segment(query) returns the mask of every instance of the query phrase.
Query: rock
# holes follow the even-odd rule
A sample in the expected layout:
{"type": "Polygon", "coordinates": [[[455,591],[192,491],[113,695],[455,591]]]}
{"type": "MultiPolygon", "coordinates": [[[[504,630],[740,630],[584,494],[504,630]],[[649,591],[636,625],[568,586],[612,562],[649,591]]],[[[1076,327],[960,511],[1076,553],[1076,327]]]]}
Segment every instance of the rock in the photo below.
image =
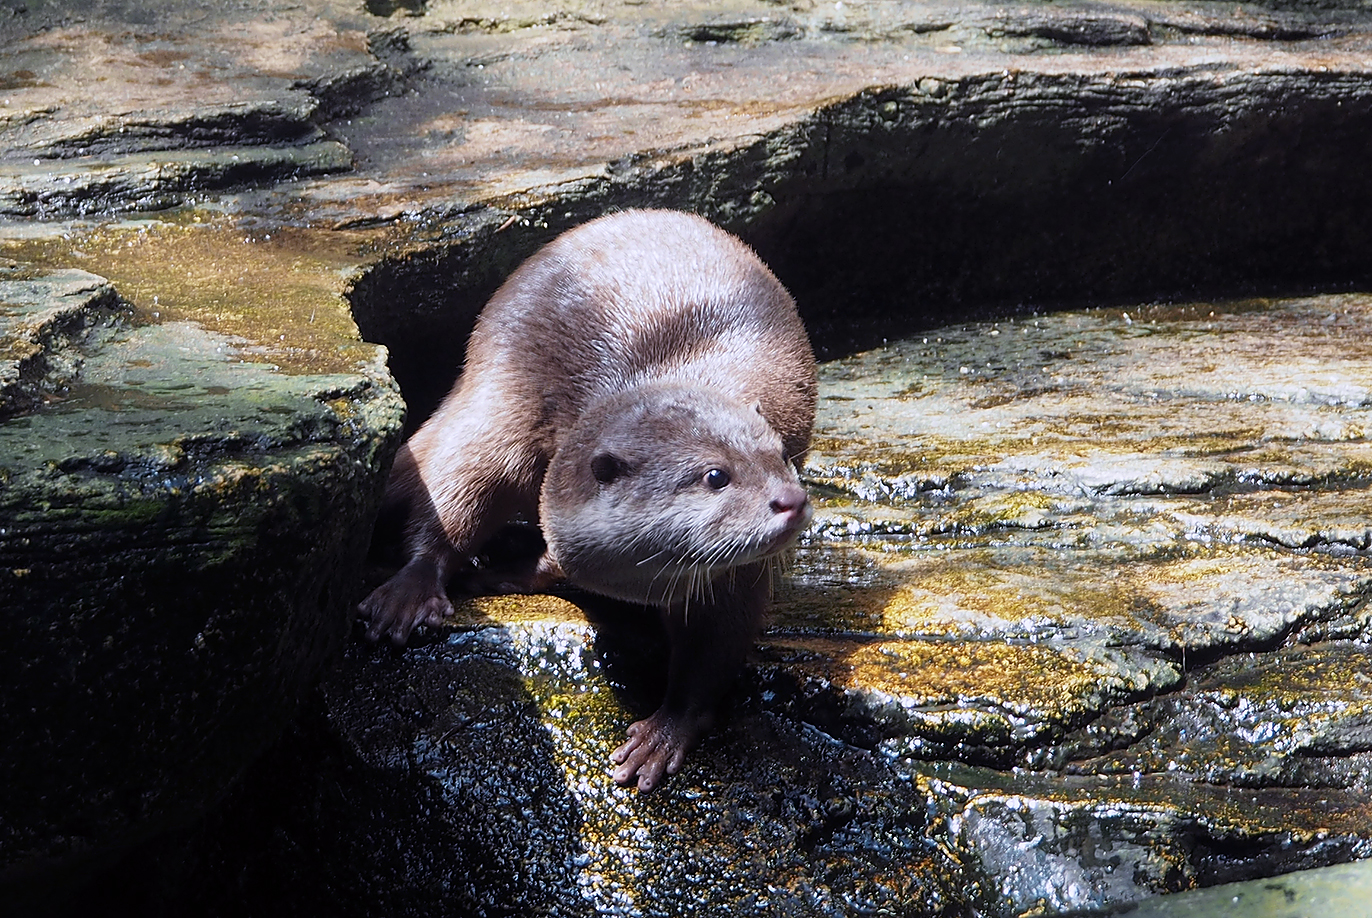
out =
{"type": "Polygon", "coordinates": [[[1372,300],[1359,296],[1169,309],[1095,310],[947,328],[824,367],[817,443],[807,468],[833,501],[816,518],[817,544],[802,550],[777,623],[785,637],[765,643],[769,668],[796,689],[775,692],[789,714],[857,745],[874,748],[928,791],[940,814],[927,832],[982,878],[981,892],[1002,914],[1096,908],[1143,894],[1325,864],[1370,854],[1365,744],[1368,569],[1359,519],[1364,484],[1370,353],[1361,343],[1372,300]],[[1256,505],[1282,508],[1262,525],[1235,509],[1256,505]],[[834,597],[847,595],[848,607],[836,618],[834,597]],[[927,763],[950,759],[973,768],[927,763]]]}
{"type": "MultiPolygon", "coordinates": [[[[1052,913],[1132,901],[1154,892],[1281,872],[1372,854],[1360,663],[1372,576],[1362,555],[1338,541],[1292,549],[1261,539],[1213,537],[1235,499],[1259,495],[1304,518],[1361,492],[1364,444],[1343,434],[1362,425],[1370,404],[1356,380],[1372,377],[1364,341],[1372,300],[1350,296],[1201,308],[1062,313],[934,330],[921,338],[825,365],[815,450],[806,468],[822,495],[813,541],[802,547],[729,724],[656,797],[641,798],[609,784],[605,757],[634,711],[652,708],[662,663],[652,630],[582,597],[593,631],[574,606],[489,600],[468,607],[453,631],[400,655],[353,646],[325,695],[360,797],[415,780],[445,801],[428,804],[460,824],[462,812],[533,812],[527,798],[552,807],[544,817],[525,815],[494,843],[464,836],[455,848],[498,852],[498,864],[461,862],[463,872],[512,876],[506,857],[553,872],[517,878],[500,901],[527,909],[683,911],[676,870],[665,865],[701,865],[683,878],[712,905],[769,884],[768,909],[840,914],[862,904],[892,908],[912,895],[996,914],[1052,913]],[[466,739],[505,730],[510,710],[546,730],[514,776],[497,741],[466,739]],[[728,814],[768,840],[766,864],[716,832],[686,831],[728,814]],[[801,821],[750,800],[817,800],[801,821]],[[1223,381],[1205,368],[1214,340],[1226,341],[1223,381]],[[556,847],[529,834],[529,819],[550,828],[556,847]]],[[[452,890],[455,876],[390,872],[387,888],[452,890]]],[[[427,820],[404,831],[397,848],[429,850],[427,820]]]]}
{"type": "Polygon", "coordinates": [[[24,278],[21,271],[11,269],[0,276],[0,301],[3,305],[3,335],[0,339],[4,362],[0,364],[0,419],[34,409],[68,388],[79,374],[82,358],[75,346],[94,333],[97,326],[117,323],[127,307],[104,279],[83,271],[69,270],[38,278],[24,278]]]}
{"type": "Polygon", "coordinates": [[[306,145],[246,147],[235,152],[207,151],[196,154],[190,162],[185,151],[163,151],[115,156],[85,156],[52,161],[34,160],[33,165],[12,166],[0,191],[0,213],[24,217],[96,213],[128,208],[155,210],[177,205],[196,192],[229,188],[258,181],[265,175],[279,181],[350,169],[351,152],[333,141],[320,141],[306,145]]]}
{"type": "Polygon", "coordinates": [[[230,914],[325,910],[336,914],[806,912],[1050,913],[1128,903],[1157,892],[1332,863],[1369,853],[1364,655],[1368,642],[1368,299],[1362,293],[1238,301],[1236,295],[1366,289],[1372,191],[1363,162],[1372,113],[1367,64],[1372,21],[1358,3],[1295,9],[1152,2],[1021,7],[967,0],[865,3],[354,2],[86,4],[55,0],[14,10],[0,25],[12,69],[0,76],[0,241],[8,293],[0,365],[0,576],[11,679],[0,696],[18,733],[4,776],[62,805],[19,799],[0,836],[6,887],[47,905],[230,914]],[[400,420],[379,341],[418,421],[450,385],[475,312],[517,262],[562,229],[618,206],[691,208],[745,235],[794,291],[826,364],[820,433],[806,472],[823,506],[726,723],[658,796],[641,798],[608,783],[603,758],[631,717],[656,704],[653,629],[584,597],[467,603],[458,621],[403,652],[342,640],[375,496],[400,420]],[[253,768],[340,642],[345,651],[298,719],[253,768]],[[179,830],[220,793],[228,803],[179,830]]]}
{"type": "MultiPolygon", "coordinates": [[[[274,754],[245,803],[265,794],[279,808],[256,821],[242,814],[215,823],[211,837],[240,836],[273,864],[248,893],[275,907],[322,908],[348,914],[697,914],[725,904],[765,913],[843,914],[922,903],[964,901],[950,863],[922,838],[924,799],[869,753],[845,747],[813,729],[766,714],[754,699],[693,757],[672,792],[649,797],[613,784],[605,756],[628,722],[613,670],[661,666],[664,643],[646,660],[620,654],[606,645],[607,634],[640,638],[638,616],[623,609],[598,609],[599,637],[576,605],[551,598],[482,599],[463,608],[458,629],[402,652],[355,642],[323,688],[328,720],[312,726],[337,738],[324,744],[303,734],[274,754]]],[[[215,915],[236,869],[215,849],[187,906],[215,915]]]]}
{"type": "MultiPolygon", "coordinates": [[[[1283,504],[1282,520],[1316,518],[1341,499],[1356,518],[1366,444],[1341,433],[1365,423],[1372,297],[1344,296],[1180,309],[1073,312],[955,326],[822,366],[817,445],[806,471],[821,500],[816,525],[781,587],[772,621],[723,725],[655,795],[614,787],[606,757],[634,716],[652,709],[662,688],[665,644],[650,615],[587,597],[478,599],[463,605],[455,622],[402,650],[354,642],[325,682],[313,729],[280,756],[318,749],[282,792],[306,801],[214,833],[241,834],[278,866],[266,888],[292,902],[339,894],[391,914],[498,912],[572,914],[705,914],[724,904],[768,913],[845,914],[867,910],[1055,914],[1115,906],[1167,891],[1323,866],[1372,854],[1367,674],[1369,568],[1365,552],[1331,540],[1294,548],[1225,528],[1235,498],[1283,504]],[[1199,369],[1218,338],[1227,342],[1224,385],[1199,369]],[[1279,385],[1273,367],[1299,364],[1304,386],[1279,385]],[[284,881],[330,864],[317,888],[284,881]],[[1064,348],[1042,379],[1044,341],[1064,348]],[[1145,476],[1115,455],[1150,457],[1145,476]]],[[[225,883],[221,849],[205,875],[225,883]]],[[[272,759],[270,781],[292,772],[272,759]]]]}
{"type": "Polygon", "coordinates": [[[139,324],[133,310],[102,277],[68,270],[2,281],[7,421],[0,426],[0,663],[0,717],[7,726],[0,776],[9,790],[0,817],[0,872],[18,903],[50,900],[46,887],[110,862],[133,845],[201,815],[280,732],[349,629],[357,564],[365,553],[382,474],[398,433],[402,406],[377,356],[338,373],[283,372],[260,345],[186,321],[139,324]]]}
{"type": "Polygon", "coordinates": [[[0,29],[19,33],[8,46],[13,60],[24,65],[6,87],[0,118],[0,215],[57,218],[83,214],[165,209],[210,192],[351,170],[352,152],[326,137],[321,117],[345,114],[390,90],[399,76],[384,60],[392,55],[395,35],[380,29],[373,38],[342,21],[316,22],[274,15],[265,17],[254,3],[216,4],[210,17],[194,4],[157,3],[143,12],[160,26],[148,31],[90,4],[60,2],[19,8],[0,29]]]}
{"type": "Polygon", "coordinates": [[[1136,918],[1173,918],[1177,916],[1204,918],[1233,914],[1236,907],[1279,918],[1295,918],[1300,915],[1324,912],[1331,914],[1356,915],[1365,911],[1372,891],[1372,860],[1358,863],[1291,873],[1279,878],[1241,882],[1170,896],[1158,897],[1109,914],[1127,914],[1136,918]]]}

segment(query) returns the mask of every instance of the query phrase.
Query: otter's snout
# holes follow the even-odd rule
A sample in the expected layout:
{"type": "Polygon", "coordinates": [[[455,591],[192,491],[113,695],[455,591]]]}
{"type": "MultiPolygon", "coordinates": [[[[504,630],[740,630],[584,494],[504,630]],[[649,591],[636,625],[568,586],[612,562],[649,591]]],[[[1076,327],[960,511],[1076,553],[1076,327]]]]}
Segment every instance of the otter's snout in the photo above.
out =
{"type": "Polygon", "coordinates": [[[788,484],[774,491],[769,505],[772,512],[782,517],[782,522],[786,527],[798,530],[807,524],[811,515],[811,511],[806,490],[800,485],[788,484]]]}

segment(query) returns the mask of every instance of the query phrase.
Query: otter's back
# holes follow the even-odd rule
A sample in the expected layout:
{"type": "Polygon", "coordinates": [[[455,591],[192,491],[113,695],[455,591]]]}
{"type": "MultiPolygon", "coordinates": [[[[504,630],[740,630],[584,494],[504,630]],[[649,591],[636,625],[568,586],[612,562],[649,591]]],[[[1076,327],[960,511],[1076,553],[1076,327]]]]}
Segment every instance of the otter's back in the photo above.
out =
{"type": "Polygon", "coordinates": [[[556,425],[558,416],[575,417],[592,399],[649,381],[662,379],[706,386],[746,404],[756,401],[792,452],[805,448],[814,410],[814,358],[791,297],[756,255],[740,241],[701,218],[671,211],[631,211],[602,217],[566,233],[528,259],[497,292],[483,312],[469,348],[467,373],[492,374],[510,382],[523,373],[531,384],[524,397],[539,399],[556,425]]]}

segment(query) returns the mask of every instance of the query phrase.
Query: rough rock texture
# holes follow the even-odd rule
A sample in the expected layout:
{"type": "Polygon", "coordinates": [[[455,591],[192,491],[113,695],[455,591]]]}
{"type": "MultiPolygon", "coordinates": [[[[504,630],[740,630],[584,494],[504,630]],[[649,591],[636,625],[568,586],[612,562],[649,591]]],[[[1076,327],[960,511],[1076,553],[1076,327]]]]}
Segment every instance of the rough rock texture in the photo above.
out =
{"type": "Polygon", "coordinates": [[[348,629],[349,608],[385,461],[399,428],[401,407],[382,365],[358,366],[349,374],[282,374],[253,344],[182,321],[142,325],[105,279],[72,269],[24,279],[0,279],[7,421],[0,426],[0,681],[0,719],[6,727],[0,777],[8,791],[0,815],[0,872],[20,889],[67,881],[74,864],[99,863],[129,844],[182,824],[203,812],[281,730],[348,629]]]}
{"type": "Polygon", "coordinates": [[[79,374],[81,360],[73,345],[91,336],[95,327],[117,323],[127,309],[113,289],[104,279],[79,270],[68,270],[37,278],[27,278],[13,266],[8,266],[0,278],[3,307],[3,361],[0,365],[0,419],[32,410],[69,387],[79,374]]]}
{"type": "Polygon", "coordinates": [[[1272,879],[1253,880],[1163,897],[1130,906],[1110,914],[1129,915],[1133,918],[1212,918],[1243,913],[1260,914],[1274,918],[1300,918],[1307,915],[1321,914],[1354,916],[1365,914],[1372,899],[1372,860],[1290,874],[1272,879]]]}
{"type": "Polygon", "coordinates": [[[1008,915],[1043,903],[1056,910],[1132,898],[1140,886],[1157,890],[1234,879],[1263,862],[1272,872],[1370,854],[1366,728],[1369,704],[1367,517],[1372,354],[1365,345],[1372,299],[1350,296],[1065,313],[945,329],[826,366],[818,439],[807,469],[834,501],[816,524],[820,540],[800,554],[767,658],[813,673],[785,695],[785,709],[859,746],[873,747],[940,801],[930,835],[986,871],[1008,915]],[[814,598],[844,592],[869,597],[838,619],[814,598]],[[833,574],[808,559],[817,550],[846,558],[833,574]],[[978,767],[950,771],[924,763],[947,758],[978,767]]]}
{"type": "Polygon", "coordinates": [[[0,16],[0,493],[6,726],[6,786],[27,787],[0,819],[5,885],[44,905],[216,914],[713,914],[729,907],[772,914],[1047,914],[1372,855],[1368,804],[1369,300],[1372,191],[1364,150],[1372,125],[1372,21],[1361,4],[853,2],[617,2],[33,0],[0,16]],[[201,824],[152,839],[105,875],[67,856],[117,851],[204,808],[278,731],[341,631],[399,408],[373,339],[385,344],[415,423],[450,384],[475,311],[515,263],[560,230],[616,206],[695,209],[745,235],[793,290],[825,358],[823,415],[808,474],[824,511],[780,590],[777,613],[724,725],[659,796],[640,797],[609,784],[603,758],[631,717],[655,705],[661,638],[633,612],[581,598],[468,603],[457,622],[402,652],[351,641],[306,714],[201,824]]]}
{"type": "MultiPolygon", "coordinates": [[[[1364,432],[1372,418],[1372,298],[1364,295],[1062,313],[952,327],[823,366],[817,438],[805,472],[823,501],[810,541],[800,549],[730,721],[656,797],[612,786],[605,757],[634,712],[651,709],[662,682],[663,640],[641,613],[595,602],[479,600],[452,629],[402,653],[355,644],[325,686],[324,709],[344,748],[327,761],[343,793],[329,797],[378,849],[430,852],[416,861],[349,851],[380,882],[351,881],[357,898],[403,914],[466,908],[492,913],[712,914],[720,905],[785,914],[1055,913],[1127,902],[1155,893],[1334,863],[1372,854],[1367,595],[1372,591],[1365,504],[1372,464],[1364,432]],[[422,818],[409,823],[373,815],[416,806],[405,787],[423,788],[422,818]]],[[[306,847],[335,850],[310,829],[306,847]]]]}
{"type": "Polygon", "coordinates": [[[305,254],[286,233],[272,243],[190,220],[183,224],[132,222],[83,233],[74,248],[68,227],[28,225],[7,239],[0,285],[0,501],[0,718],[6,726],[0,773],[9,792],[0,808],[0,868],[9,901],[47,911],[97,869],[124,857],[130,847],[200,817],[282,731],[346,634],[380,489],[404,411],[380,348],[359,342],[340,293],[343,278],[318,246],[305,254]],[[226,296],[225,279],[259,288],[226,296]],[[110,279],[86,272],[96,261],[110,279]]]}
{"type": "MultiPolygon", "coordinates": [[[[689,206],[744,234],[794,291],[821,353],[835,357],[977,309],[1283,290],[1319,283],[1366,284],[1372,183],[1348,164],[1371,129],[1366,20],[1360,13],[1267,11],[1224,4],[1048,5],[742,2],[728,5],[644,4],[427,4],[425,16],[392,18],[408,28],[410,54],[425,61],[409,88],[332,127],[358,154],[355,174],[289,189],[322,219],[352,225],[392,219],[415,230],[358,285],[352,298],[363,333],[392,347],[392,365],[416,417],[426,416],[456,370],[449,339],[461,339],[487,296],[515,264],[558,231],[614,206],[689,206]],[[1147,42],[1067,42],[1030,34],[1049,20],[1066,23],[1121,23],[1125,32],[1143,24],[1147,42]],[[1019,22],[1024,36],[997,35],[1019,22]],[[409,292],[402,309],[391,292],[409,292]]],[[[263,205],[288,206],[280,194],[267,194],[263,205]]]]}
{"type": "Polygon", "coordinates": [[[278,14],[260,3],[190,4],[161,0],[150,4],[35,2],[9,11],[0,33],[12,37],[6,50],[11,70],[1,90],[7,95],[0,110],[0,214],[47,217],[173,206],[205,192],[349,170],[351,151],[325,136],[320,117],[358,105],[385,91],[392,76],[360,32],[323,19],[278,14]]]}

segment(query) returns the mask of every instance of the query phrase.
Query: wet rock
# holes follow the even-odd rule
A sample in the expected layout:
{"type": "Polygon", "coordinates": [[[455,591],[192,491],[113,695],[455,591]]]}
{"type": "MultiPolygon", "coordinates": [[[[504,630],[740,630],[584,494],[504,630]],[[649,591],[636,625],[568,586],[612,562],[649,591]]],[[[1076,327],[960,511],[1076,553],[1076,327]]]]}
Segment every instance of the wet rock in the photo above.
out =
{"type": "MultiPolygon", "coordinates": [[[[599,623],[598,633],[574,604],[553,598],[485,599],[463,607],[459,627],[402,652],[355,642],[325,685],[326,709],[342,748],[328,766],[338,789],[328,827],[293,826],[292,838],[325,854],[310,861],[359,898],[340,904],[346,914],[707,914],[724,905],[765,913],[839,915],[943,902],[960,909],[952,865],[922,837],[924,800],[871,754],[762,711],[755,695],[745,700],[724,729],[707,741],[665,793],[648,796],[613,785],[607,756],[630,719],[613,671],[641,673],[665,662],[662,637],[644,653],[642,612],[590,604],[599,623]],[[342,839],[367,838],[341,858],[333,820],[343,823],[342,839]]],[[[308,887],[286,895],[313,896],[308,887]]]]}
{"type": "Polygon", "coordinates": [[[832,496],[815,523],[822,542],[803,550],[777,619],[786,636],[763,645],[796,689],[778,696],[789,714],[884,753],[896,768],[927,787],[942,816],[929,831],[985,879],[983,889],[1003,913],[1095,907],[1142,893],[1235,879],[1235,866],[1279,872],[1369,855],[1365,705],[1369,576],[1359,508],[1366,493],[1369,354],[1361,343],[1372,302],[1362,296],[1174,309],[1060,314],[949,328],[824,367],[818,444],[807,468],[832,496]],[[925,765],[935,759],[1016,768],[1008,773],[925,765]],[[837,618],[825,597],[861,590],[837,618]],[[1248,512],[1257,505],[1278,511],[1261,524],[1248,512]],[[804,636],[827,625],[831,638],[804,636]]]}
{"type": "Polygon", "coordinates": [[[562,914],[696,914],[724,904],[772,913],[1059,913],[1135,901],[1155,893],[1327,865],[1372,854],[1368,748],[1367,597],[1372,588],[1365,552],[1332,541],[1295,546],[1250,538],[1228,521],[1236,499],[1259,495],[1304,519],[1366,488],[1362,439],[1317,434],[1361,426],[1370,405],[1354,391],[1368,371],[1364,337],[1372,300],[1334,297],[1165,311],[1131,310],[1132,325],[1109,313],[1064,313],[950,328],[822,367],[819,445],[806,469],[823,498],[814,533],[783,580],[770,626],[721,726],[655,795],[614,787],[606,759],[628,723],[657,704],[666,650],[652,616],[587,597],[479,599],[464,605],[455,621],[402,651],[354,642],[325,684],[318,729],[330,738],[325,764],[329,821],[290,820],[288,863],[348,865],[325,889],[351,889],[349,914],[442,912],[446,908],[562,914]],[[1272,387],[1278,341],[1302,368],[1303,387],[1272,387]],[[1225,385],[1213,385],[1197,367],[1219,337],[1228,342],[1225,385]],[[1337,308],[1338,336],[1301,343],[1290,334],[1337,308]],[[1043,340],[1059,342],[1052,383],[1041,383],[1043,340]],[[1114,454],[1154,458],[1146,483],[1114,454]],[[1143,326],[1143,345],[1119,348],[1118,334],[1143,326]],[[1168,406],[1135,425],[1128,410],[1168,406]],[[1201,468],[1204,484],[1179,489],[1201,468]],[[1033,463],[1007,461],[1029,448],[1033,463]]]}
{"type": "Polygon", "coordinates": [[[1363,294],[1211,303],[1202,294],[1366,287],[1372,192],[1366,173],[1369,19],[1357,4],[1291,9],[1149,2],[1013,7],[997,3],[344,2],[91,4],[33,1],[0,23],[10,70],[0,75],[0,256],[6,257],[0,468],[7,658],[4,718],[18,730],[6,785],[38,787],[2,825],[6,877],[76,855],[94,858],[182,822],[232,785],[208,823],[151,841],[85,893],[87,911],[111,891],[185,912],[675,914],[688,912],[1042,914],[1127,902],[1157,892],[1368,855],[1366,684],[1359,661],[1368,644],[1368,300],[1363,294]],[[807,474],[822,507],[727,721],[658,796],[642,798],[609,783],[604,756],[660,692],[660,634],[591,600],[485,601],[405,652],[351,642],[306,719],[238,784],[338,642],[399,407],[372,340],[384,342],[417,422],[453,380],[467,328],[491,289],[543,240],[607,209],[647,204],[701,211],[745,235],[795,292],[826,364],[822,416],[807,474]],[[1112,303],[1111,309],[1045,313],[1061,302],[1112,303]]]}
{"type": "Polygon", "coordinates": [[[23,272],[13,267],[0,276],[0,347],[3,358],[0,368],[0,419],[39,407],[45,399],[57,397],[71,385],[80,371],[82,356],[77,347],[96,334],[99,327],[116,324],[128,309],[105,279],[75,269],[32,279],[23,277],[23,272]]]}
{"type": "MultiPolygon", "coordinates": [[[[442,668],[445,688],[417,690],[437,653],[502,663],[501,685],[522,684],[521,711],[545,724],[547,744],[522,764],[578,815],[568,849],[521,839],[521,862],[562,864],[558,888],[580,890],[595,911],[679,912],[673,865],[701,865],[679,879],[728,877],[728,888],[769,883],[769,908],[841,913],[859,903],[897,903],[897,889],[993,914],[1054,913],[1135,900],[1152,893],[1322,865],[1372,854],[1367,752],[1366,605],[1372,574],[1354,531],[1339,540],[1253,539],[1232,520],[1248,498],[1288,508],[1278,521],[1321,520],[1317,531],[1338,531],[1336,502],[1355,520],[1368,473],[1361,430],[1371,406],[1358,381],[1372,376],[1364,343],[1372,302],[1360,296],[1173,309],[1063,313],[943,329],[823,367],[817,445],[806,470],[823,497],[812,540],[801,547],[729,722],[656,797],[642,798],[609,784],[605,757],[634,712],[650,710],[660,689],[660,638],[579,598],[596,631],[570,605],[480,603],[455,630],[402,655],[353,648],[347,668],[329,680],[328,717],[346,726],[347,746],[385,774],[421,767],[471,794],[472,773],[487,775],[487,793],[506,793],[498,746],[440,752],[424,736],[461,734],[456,712],[501,712],[508,701],[469,705],[471,686],[494,679],[442,668]],[[408,720],[348,699],[367,660],[427,699],[408,720]],[[804,844],[831,831],[819,802],[802,819],[748,802],[766,786],[780,800],[838,798],[840,851],[804,844]],[[713,829],[716,817],[768,837],[766,864],[713,829]],[[1222,340],[1225,369],[1205,369],[1222,340]]],[[[364,787],[397,780],[353,773],[364,787]]]]}
{"type": "Polygon", "coordinates": [[[402,406],[378,356],[336,373],[283,373],[260,344],[185,321],[145,324],[104,278],[69,270],[0,281],[0,310],[8,354],[7,421],[0,425],[0,651],[0,715],[7,727],[0,776],[9,790],[0,817],[0,870],[17,908],[62,900],[60,890],[136,843],[200,816],[281,731],[349,628],[357,563],[365,553],[382,475],[399,429],[402,406]]]}
{"type": "Polygon", "coordinates": [[[1178,770],[1192,780],[1236,786],[1330,787],[1360,793],[1369,785],[1369,694],[1372,684],[1364,671],[1366,648],[1362,643],[1333,642],[1287,647],[1270,654],[1230,656],[1195,672],[1184,690],[1115,711],[1096,721],[1082,738],[1096,748],[1080,746],[1071,751],[1076,760],[1067,769],[1074,772],[1147,774],[1178,770]],[[1122,734],[1114,732],[1127,722],[1122,734]]]}
{"type": "Polygon", "coordinates": [[[1279,878],[1246,881],[1149,900],[1111,914],[1128,914],[1137,918],[1205,918],[1233,914],[1237,907],[1277,918],[1295,918],[1300,915],[1321,913],[1354,915],[1366,910],[1366,904],[1372,896],[1372,860],[1358,863],[1292,873],[1279,878]]]}

